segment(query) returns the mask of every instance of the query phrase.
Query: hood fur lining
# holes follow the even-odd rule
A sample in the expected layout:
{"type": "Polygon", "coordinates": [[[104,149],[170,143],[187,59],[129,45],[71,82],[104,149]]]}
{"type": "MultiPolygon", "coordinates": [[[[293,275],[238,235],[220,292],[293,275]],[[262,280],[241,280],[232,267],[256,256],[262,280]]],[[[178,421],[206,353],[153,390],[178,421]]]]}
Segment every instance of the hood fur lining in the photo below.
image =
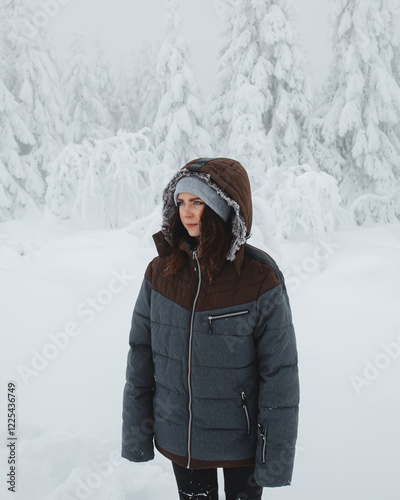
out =
{"type": "Polygon", "coordinates": [[[177,182],[183,177],[189,175],[196,175],[204,180],[211,187],[216,190],[219,195],[233,208],[232,223],[232,233],[233,237],[227,253],[227,261],[233,261],[242,245],[246,242],[247,236],[246,226],[244,218],[240,211],[240,208],[237,202],[225,194],[218,184],[212,181],[209,174],[197,172],[191,172],[186,169],[180,169],[174,176],[163,191],[163,210],[162,214],[163,218],[161,230],[168,243],[172,243],[167,236],[169,226],[176,208],[173,197],[177,182]]]}

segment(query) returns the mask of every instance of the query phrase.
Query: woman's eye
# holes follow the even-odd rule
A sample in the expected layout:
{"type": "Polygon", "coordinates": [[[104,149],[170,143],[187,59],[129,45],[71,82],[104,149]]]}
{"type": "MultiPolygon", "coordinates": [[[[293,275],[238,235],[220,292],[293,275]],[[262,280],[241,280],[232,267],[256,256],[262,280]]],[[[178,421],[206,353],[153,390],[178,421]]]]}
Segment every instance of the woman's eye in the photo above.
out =
{"type": "Polygon", "coordinates": [[[199,205],[203,205],[203,202],[197,201],[195,201],[195,204],[199,205]]]}
{"type": "Polygon", "coordinates": [[[178,207],[184,204],[183,203],[182,201],[178,201],[177,204],[178,207]]]}

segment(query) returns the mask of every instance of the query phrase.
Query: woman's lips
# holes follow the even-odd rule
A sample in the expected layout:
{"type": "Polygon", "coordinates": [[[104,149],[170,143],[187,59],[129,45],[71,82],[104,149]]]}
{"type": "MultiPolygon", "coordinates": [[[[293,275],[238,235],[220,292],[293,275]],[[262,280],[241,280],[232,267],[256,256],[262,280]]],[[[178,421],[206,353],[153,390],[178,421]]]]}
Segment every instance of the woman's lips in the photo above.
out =
{"type": "Polygon", "coordinates": [[[191,228],[196,226],[198,224],[187,224],[186,223],[187,227],[191,228]]]}

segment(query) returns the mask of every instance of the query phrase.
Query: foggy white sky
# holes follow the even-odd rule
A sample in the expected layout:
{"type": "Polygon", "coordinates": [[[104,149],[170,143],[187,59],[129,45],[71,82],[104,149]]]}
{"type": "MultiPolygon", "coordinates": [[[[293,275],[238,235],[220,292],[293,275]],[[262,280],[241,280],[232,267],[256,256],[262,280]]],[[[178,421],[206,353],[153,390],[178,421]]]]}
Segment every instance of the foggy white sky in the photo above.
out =
{"type": "MultiPolygon", "coordinates": [[[[99,33],[113,61],[118,61],[120,53],[127,53],[128,48],[137,46],[142,39],[164,39],[163,19],[164,13],[164,0],[60,0],[60,11],[49,18],[48,27],[54,36],[57,47],[64,53],[71,39],[72,32],[77,28],[84,32],[89,42],[99,33]]],[[[193,68],[203,91],[204,97],[208,97],[211,91],[216,70],[216,64],[219,48],[218,36],[223,26],[218,0],[180,0],[181,6],[182,30],[190,45],[193,68]]],[[[310,72],[316,84],[321,84],[327,73],[331,52],[328,36],[327,22],[329,13],[328,0],[294,0],[298,15],[298,25],[299,33],[310,61],[310,72]]]]}

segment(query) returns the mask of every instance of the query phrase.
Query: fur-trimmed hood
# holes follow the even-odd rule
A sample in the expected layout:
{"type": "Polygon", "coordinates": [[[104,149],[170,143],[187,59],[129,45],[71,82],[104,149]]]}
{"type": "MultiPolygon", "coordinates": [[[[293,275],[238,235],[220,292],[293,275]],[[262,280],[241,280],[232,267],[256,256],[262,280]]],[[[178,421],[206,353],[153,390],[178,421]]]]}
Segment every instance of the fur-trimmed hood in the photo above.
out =
{"type": "MultiPolygon", "coordinates": [[[[246,171],[240,163],[232,159],[226,158],[200,158],[190,162],[180,169],[172,178],[163,192],[162,226],[161,232],[168,244],[168,228],[176,208],[173,196],[177,182],[184,176],[195,175],[205,180],[210,187],[214,188],[233,210],[232,219],[232,231],[233,237],[227,253],[227,260],[234,261],[250,234],[252,223],[252,204],[250,182],[246,171]]],[[[165,252],[160,252],[160,233],[153,236],[160,254],[165,252]]]]}

